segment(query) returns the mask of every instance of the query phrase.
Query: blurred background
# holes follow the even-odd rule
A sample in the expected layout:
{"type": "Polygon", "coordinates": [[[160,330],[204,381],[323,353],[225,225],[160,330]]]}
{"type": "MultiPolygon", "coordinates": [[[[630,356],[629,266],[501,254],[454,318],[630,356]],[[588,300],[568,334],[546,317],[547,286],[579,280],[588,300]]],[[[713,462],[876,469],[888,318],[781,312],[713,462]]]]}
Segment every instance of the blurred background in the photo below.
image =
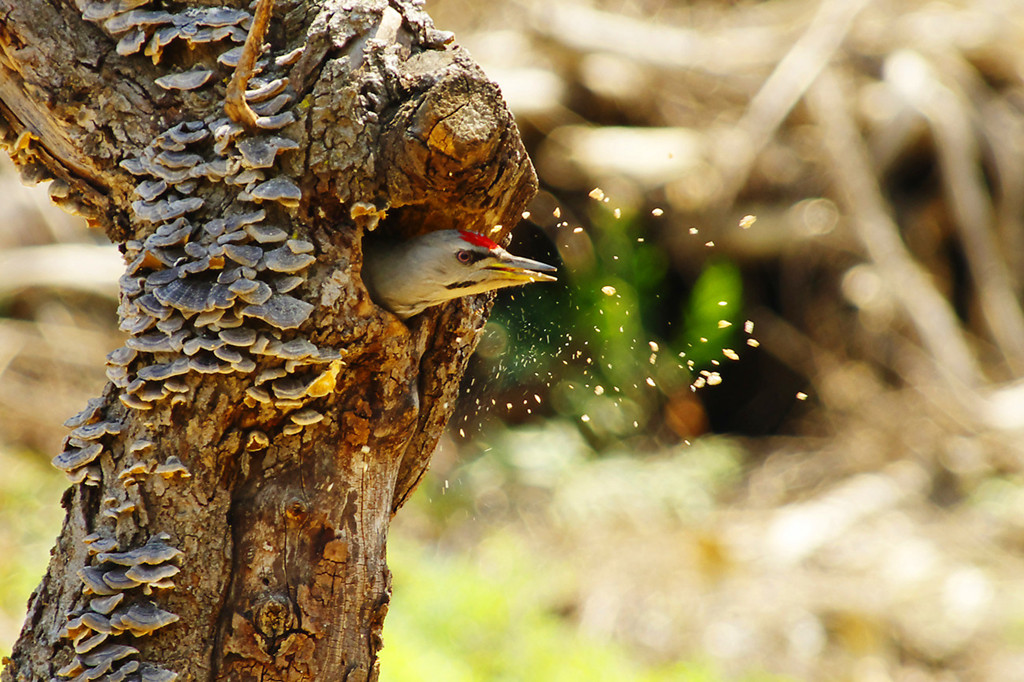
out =
{"type": "MultiPolygon", "coordinates": [[[[385,629],[382,678],[385,682],[527,680],[940,682],[1024,680],[1024,312],[1024,7],[1019,0],[801,0],[673,2],[666,0],[428,0],[426,8],[500,84],[537,168],[542,189],[515,235],[512,251],[563,264],[559,282],[502,294],[464,382],[462,400],[427,478],[394,523],[389,555],[396,589],[385,629]]],[[[48,465],[65,432],[60,425],[103,386],[103,354],[121,344],[115,318],[118,259],[112,247],[49,204],[45,188],[24,189],[6,160],[0,180],[0,551],[0,653],[8,653],[60,525],[64,477],[48,465]]]]}

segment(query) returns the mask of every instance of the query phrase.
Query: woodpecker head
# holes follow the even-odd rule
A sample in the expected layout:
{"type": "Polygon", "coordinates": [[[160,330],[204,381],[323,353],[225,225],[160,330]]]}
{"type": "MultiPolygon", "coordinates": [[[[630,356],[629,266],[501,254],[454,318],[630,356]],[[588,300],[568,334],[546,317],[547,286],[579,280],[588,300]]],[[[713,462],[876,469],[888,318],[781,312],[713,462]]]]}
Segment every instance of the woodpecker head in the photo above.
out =
{"type": "Polygon", "coordinates": [[[455,298],[537,281],[555,281],[555,277],[543,273],[555,271],[555,267],[536,261],[514,256],[482,234],[461,230],[442,230],[432,232],[396,245],[377,241],[364,243],[364,258],[363,279],[375,301],[404,320],[427,308],[455,298]]]}

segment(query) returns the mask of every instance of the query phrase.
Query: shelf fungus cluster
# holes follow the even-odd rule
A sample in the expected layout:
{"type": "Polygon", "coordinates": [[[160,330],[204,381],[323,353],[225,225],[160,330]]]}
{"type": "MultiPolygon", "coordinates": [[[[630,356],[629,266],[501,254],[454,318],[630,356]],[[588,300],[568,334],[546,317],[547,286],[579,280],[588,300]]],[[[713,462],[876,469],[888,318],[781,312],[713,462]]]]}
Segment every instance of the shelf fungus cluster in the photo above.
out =
{"type": "Polygon", "coordinates": [[[85,409],[65,422],[65,426],[73,430],[66,438],[62,452],[52,459],[52,464],[66,474],[72,483],[82,483],[93,486],[99,485],[102,479],[102,474],[98,461],[105,448],[110,449],[110,436],[116,436],[121,433],[122,426],[121,422],[104,419],[102,415],[103,400],[98,398],[90,400],[85,409]]]}
{"type": "Polygon", "coordinates": [[[86,542],[90,560],[79,572],[83,591],[62,632],[73,644],[74,656],[57,672],[57,679],[168,682],[178,674],[140,659],[133,641],[175,623],[179,617],[157,604],[159,592],[172,589],[182,553],[162,531],[139,539],[141,529],[154,527],[146,503],[192,476],[185,454],[161,453],[150,425],[131,414],[191,401],[198,386],[223,374],[248,383],[244,400],[249,409],[273,412],[265,423],[278,425],[275,432],[253,430],[245,442],[249,451],[268,447],[276,435],[292,436],[326,418],[314,402],[332,393],[342,362],[339,351],[312,343],[300,330],[314,309],[303,297],[307,271],[317,260],[317,245],[299,237],[291,226],[303,192],[282,167],[285,155],[300,146],[286,135],[288,126],[296,121],[287,72],[302,50],[257,61],[243,97],[256,118],[248,129],[224,115],[224,84],[238,63],[253,17],[245,10],[203,6],[172,12],[146,0],[76,0],[85,20],[98,24],[111,38],[122,57],[142,53],[158,65],[176,40],[191,49],[173,51],[192,62],[175,65],[154,81],[157,96],[182,98],[183,104],[167,111],[203,110],[191,120],[178,120],[119,166],[136,178],[131,214],[135,237],[122,246],[128,266],[120,281],[120,328],[129,335],[124,345],[107,355],[107,375],[121,404],[96,399],[66,424],[71,429],[62,452],[52,461],[73,483],[98,487],[99,515],[86,542]]]}
{"type": "Polygon", "coordinates": [[[178,621],[178,616],[160,607],[153,599],[157,591],[175,588],[174,578],[180,571],[179,560],[183,553],[171,544],[171,535],[160,531],[135,548],[117,538],[129,538],[145,518],[145,508],[139,488],[147,478],[163,482],[192,475],[177,456],[154,457],[155,442],[140,437],[127,445],[118,439],[125,427],[120,423],[103,417],[103,399],[93,399],[84,410],[65,422],[72,429],[63,452],[54,459],[54,464],[66,472],[73,481],[101,487],[103,495],[95,531],[84,538],[89,560],[77,573],[83,587],[78,607],[67,615],[61,635],[71,641],[74,651],[72,659],[58,670],[56,679],[142,682],[172,682],[178,674],[160,666],[140,661],[134,641],[178,621]]]}
{"type": "Polygon", "coordinates": [[[173,13],[167,11],[145,9],[151,0],[77,0],[85,20],[99,24],[113,37],[117,39],[116,52],[124,57],[141,51],[157,65],[161,60],[164,49],[174,41],[179,40],[192,47],[205,43],[216,43],[227,40],[237,43],[244,42],[252,19],[250,14],[243,10],[220,7],[196,7],[173,13]]]}
{"type": "Polygon", "coordinates": [[[116,551],[117,540],[94,533],[84,538],[93,563],[80,569],[78,574],[83,584],[83,607],[68,615],[61,634],[72,641],[75,654],[71,661],[57,671],[58,679],[87,680],[154,682],[170,682],[178,677],[176,673],[156,665],[138,661],[139,650],[130,643],[136,639],[150,634],[177,621],[178,616],[160,608],[150,597],[155,591],[174,588],[173,578],[181,570],[177,564],[182,552],[169,544],[170,536],[165,533],[158,533],[142,546],[126,551],[116,551]]]}
{"type": "Polygon", "coordinates": [[[291,365],[326,363],[339,358],[338,352],[315,346],[302,337],[287,338],[286,333],[299,327],[309,316],[314,306],[290,293],[305,282],[303,273],[316,259],[312,242],[290,238],[284,230],[266,223],[264,208],[213,219],[197,224],[174,207],[186,199],[167,199],[162,203],[141,200],[135,215],[159,214],[160,226],[142,242],[129,242],[125,250],[130,262],[122,279],[121,328],[130,334],[125,346],[107,355],[107,376],[121,391],[121,401],[131,409],[148,410],[159,400],[185,401],[189,390],[188,375],[254,373],[259,365],[283,361],[296,361],[291,365]]]}
{"type": "MultiPolygon", "coordinates": [[[[158,135],[139,155],[122,160],[121,167],[138,178],[132,210],[136,222],[148,236],[125,243],[128,268],[121,280],[121,329],[131,335],[124,346],[108,355],[107,376],[120,391],[120,402],[134,410],[148,410],[163,399],[182,403],[189,399],[191,375],[254,373],[263,366],[285,367],[288,380],[323,386],[323,371],[305,366],[328,364],[340,359],[336,351],[315,346],[296,333],[314,307],[296,294],[305,282],[305,272],[316,260],[315,244],[295,237],[283,226],[303,196],[297,183],[279,170],[281,155],[299,147],[280,131],[297,119],[289,107],[295,98],[286,71],[302,51],[293,51],[275,60],[258,60],[244,96],[255,116],[257,130],[247,130],[216,107],[204,119],[179,122],[158,135]]],[[[113,0],[90,3],[83,11],[86,18],[100,23],[113,36],[121,35],[118,51],[129,55],[145,44],[145,52],[157,60],[161,50],[177,38],[189,42],[243,41],[253,19],[246,11],[220,8],[190,8],[178,14],[144,8],[140,0],[113,0]]],[[[168,90],[219,88],[239,61],[242,45],[225,48],[213,63],[201,64],[157,78],[156,85],[168,90]]],[[[283,410],[310,409],[280,382],[255,382],[248,395],[250,406],[265,402],[283,410]]],[[[287,422],[284,433],[295,433],[295,426],[315,423],[305,413],[287,422]]],[[[318,395],[315,386],[306,398],[318,395]]]]}

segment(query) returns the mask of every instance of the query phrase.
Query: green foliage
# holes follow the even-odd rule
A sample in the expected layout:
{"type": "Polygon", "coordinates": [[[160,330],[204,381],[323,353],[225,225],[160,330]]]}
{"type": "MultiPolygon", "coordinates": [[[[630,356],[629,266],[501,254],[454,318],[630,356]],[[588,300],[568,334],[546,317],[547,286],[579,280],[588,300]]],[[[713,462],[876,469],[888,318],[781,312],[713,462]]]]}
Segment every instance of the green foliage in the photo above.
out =
{"type": "Polygon", "coordinates": [[[46,564],[63,516],[59,501],[60,494],[67,484],[64,478],[39,456],[31,453],[13,453],[0,447],[0,469],[5,473],[0,479],[0,554],[4,559],[0,565],[0,655],[8,655],[24,618],[26,600],[45,572],[46,564]]]}
{"type": "MultiPolygon", "coordinates": [[[[573,557],[573,532],[560,533],[556,528],[587,529],[613,528],[622,523],[698,523],[740,480],[745,452],[734,440],[708,438],[652,457],[636,457],[624,452],[597,455],[570,421],[554,419],[537,424],[496,429],[467,446],[459,462],[442,474],[430,470],[402,515],[388,545],[394,581],[393,599],[385,625],[385,647],[382,653],[382,681],[492,682],[543,681],[716,682],[722,679],[713,665],[694,662],[659,664],[644,660],[625,646],[583,633],[572,615],[589,571],[573,557]],[[418,532],[451,540],[460,549],[442,549],[412,542],[401,535],[402,519],[411,519],[418,532]],[[532,546],[515,520],[524,518],[542,538],[555,531],[563,554],[532,546]],[[501,499],[501,511],[485,510],[480,501],[501,499]]],[[[773,678],[753,675],[728,678],[733,682],[767,682],[773,678]]]]}
{"type": "Polygon", "coordinates": [[[737,335],[737,329],[741,324],[743,290],[740,269],[733,262],[723,259],[717,259],[709,262],[697,280],[690,295],[683,317],[681,339],[687,358],[693,362],[693,368],[699,370],[711,366],[712,360],[722,360],[722,349],[733,346],[737,335]]]}
{"type": "MultiPolygon", "coordinates": [[[[633,657],[624,647],[583,635],[551,611],[552,590],[566,580],[565,567],[533,557],[510,535],[498,533],[489,537],[477,551],[477,561],[431,553],[400,539],[392,539],[389,559],[394,574],[394,596],[385,627],[385,647],[382,652],[382,682],[532,682],[540,679],[546,682],[716,682],[721,679],[710,666],[693,663],[664,665],[646,664],[633,657]]],[[[746,682],[768,682],[768,677],[745,677],[746,682]]]]}
{"type": "Polygon", "coordinates": [[[571,418],[600,450],[611,450],[634,436],[657,431],[665,403],[687,390],[696,378],[698,387],[708,382],[701,375],[716,371],[727,359],[722,350],[739,346],[744,296],[740,269],[724,256],[708,260],[689,291],[680,291],[678,275],[671,271],[667,250],[642,216],[630,211],[615,213],[604,202],[593,202],[589,227],[586,231],[587,248],[578,248],[559,286],[535,286],[509,293],[496,307],[480,350],[484,376],[498,378],[489,385],[506,395],[520,389],[527,396],[537,391],[550,394],[549,411],[571,418]]]}

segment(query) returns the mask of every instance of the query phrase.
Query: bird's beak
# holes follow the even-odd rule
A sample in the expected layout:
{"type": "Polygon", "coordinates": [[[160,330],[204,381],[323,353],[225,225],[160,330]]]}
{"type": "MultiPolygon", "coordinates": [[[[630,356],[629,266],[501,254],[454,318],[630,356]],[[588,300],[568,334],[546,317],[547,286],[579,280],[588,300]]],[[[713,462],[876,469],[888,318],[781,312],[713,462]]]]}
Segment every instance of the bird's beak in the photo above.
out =
{"type": "Polygon", "coordinates": [[[556,277],[544,273],[557,271],[556,267],[535,260],[514,256],[506,252],[500,255],[497,263],[488,266],[487,269],[496,271],[501,279],[518,282],[558,281],[556,277]]]}

